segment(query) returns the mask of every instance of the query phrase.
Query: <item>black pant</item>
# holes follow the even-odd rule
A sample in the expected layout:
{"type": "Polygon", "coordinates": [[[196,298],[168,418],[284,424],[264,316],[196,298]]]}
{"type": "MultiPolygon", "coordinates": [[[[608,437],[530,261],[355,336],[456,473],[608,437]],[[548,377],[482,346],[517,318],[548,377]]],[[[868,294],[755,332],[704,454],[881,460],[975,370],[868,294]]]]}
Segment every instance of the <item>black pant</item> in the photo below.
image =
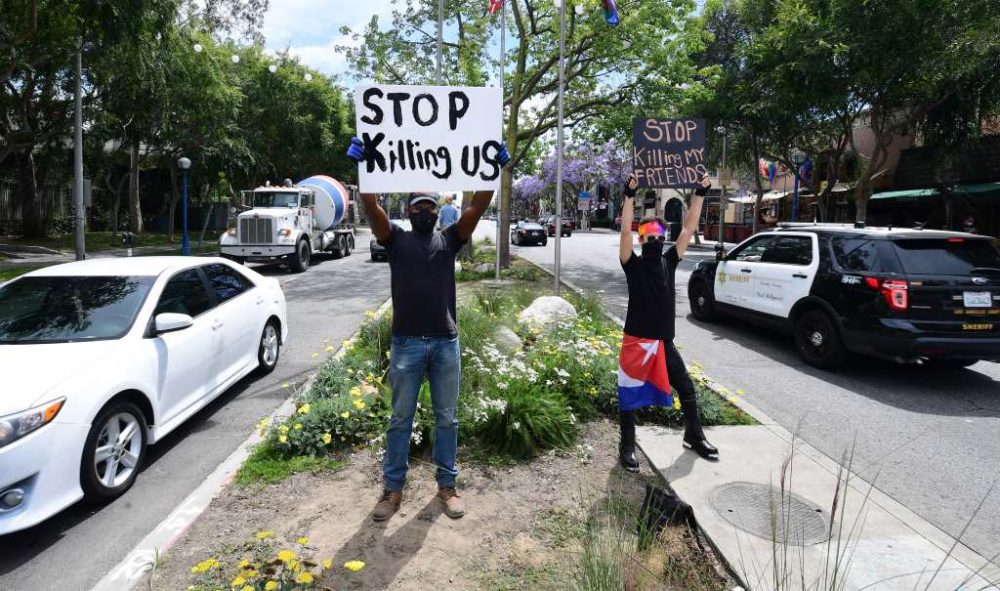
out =
{"type": "MultiPolygon", "coordinates": [[[[704,439],[702,427],[697,404],[697,397],[695,388],[682,358],[672,341],[665,341],[666,351],[666,363],[669,381],[672,388],[678,395],[685,423],[685,440],[698,441],[704,439]]],[[[621,411],[620,418],[622,443],[631,446],[635,445],[635,411],[621,411]]]]}

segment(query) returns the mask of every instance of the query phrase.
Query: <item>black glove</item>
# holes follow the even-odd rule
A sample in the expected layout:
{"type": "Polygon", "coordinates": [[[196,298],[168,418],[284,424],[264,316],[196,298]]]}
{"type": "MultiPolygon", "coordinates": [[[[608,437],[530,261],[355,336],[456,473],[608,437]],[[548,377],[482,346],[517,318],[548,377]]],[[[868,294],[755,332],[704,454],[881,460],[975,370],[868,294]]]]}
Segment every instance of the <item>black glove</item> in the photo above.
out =
{"type": "Polygon", "coordinates": [[[634,188],[630,188],[628,182],[625,183],[623,191],[625,197],[634,198],[637,194],[638,187],[634,188]]]}
{"type": "MultiPolygon", "coordinates": [[[[694,194],[698,196],[706,196],[711,186],[710,182],[701,185],[695,189],[694,194]]],[[[707,177],[702,181],[704,182],[708,180],[707,177]]]]}

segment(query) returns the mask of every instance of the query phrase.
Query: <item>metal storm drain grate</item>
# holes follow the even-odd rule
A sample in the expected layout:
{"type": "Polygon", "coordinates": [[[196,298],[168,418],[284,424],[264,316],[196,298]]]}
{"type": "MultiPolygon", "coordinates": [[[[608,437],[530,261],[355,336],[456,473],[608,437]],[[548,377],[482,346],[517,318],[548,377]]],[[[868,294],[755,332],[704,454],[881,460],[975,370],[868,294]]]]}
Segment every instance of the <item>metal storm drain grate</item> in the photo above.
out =
{"type": "Polygon", "coordinates": [[[744,482],[736,482],[717,487],[710,495],[710,503],[724,519],[737,528],[764,539],[781,541],[787,539],[789,545],[803,546],[816,544],[826,540],[828,524],[827,514],[818,506],[797,495],[786,493],[783,499],[780,489],[769,485],[744,482]]]}

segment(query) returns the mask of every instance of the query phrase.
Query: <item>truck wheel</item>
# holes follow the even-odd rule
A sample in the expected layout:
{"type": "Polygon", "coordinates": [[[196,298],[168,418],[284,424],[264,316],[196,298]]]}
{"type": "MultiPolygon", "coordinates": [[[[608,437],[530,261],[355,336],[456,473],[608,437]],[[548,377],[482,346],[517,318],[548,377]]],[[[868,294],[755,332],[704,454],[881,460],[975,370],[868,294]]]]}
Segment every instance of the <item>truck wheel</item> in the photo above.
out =
{"type": "Polygon", "coordinates": [[[846,360],[846,351],[836,326],[832,318],[824,312],[819,310],[810,310],[803,313],[796,321],[794,331],[795,345],[801,358],[810,365],[822,369],[833,369],[843,365],[846,360]]]}
{"type": "Polygon", "coordinates": [[[348,235],[349,249],[349,251],[353,251],[356,247],[356,244],[355,239],[353,235],[348,235]]]}
{"type": "Polygon", "coordinates": [[[344,256],[350,256],[351,252],[353,248],[353,242],[349,236],[345,235],[343,238],[344,250],[344,256]]]}
{"type": "Polygon", "coordinates": [[[310,261],[310,249],[306,240],[302,239],[297,243],[296,253],[289,259],[289,265],[292,271],[298,273],[304,272],[309,267],[310,261]]]}

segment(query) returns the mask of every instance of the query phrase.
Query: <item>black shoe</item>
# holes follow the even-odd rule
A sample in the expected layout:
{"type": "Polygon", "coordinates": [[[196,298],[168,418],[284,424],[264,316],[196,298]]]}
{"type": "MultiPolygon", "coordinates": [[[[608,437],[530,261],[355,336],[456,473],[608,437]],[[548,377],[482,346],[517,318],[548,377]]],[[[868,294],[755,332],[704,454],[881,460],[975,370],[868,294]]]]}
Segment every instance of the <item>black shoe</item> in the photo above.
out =
{"type": "Polygon", "coordinates": [[[683,445],[686,448],[694,451],[703,458],[714,461],[719,461],[719,451],[704,438],[694,441],[685,438],[683,445]]]}
{"type": "Polygon", "coordinates": [[[628,472],[637,473],[639,472],[639,465],[635,457],[634,446],[628,446],[621,443],[619,451],[619,457],[621,466],[628,472]]]}

